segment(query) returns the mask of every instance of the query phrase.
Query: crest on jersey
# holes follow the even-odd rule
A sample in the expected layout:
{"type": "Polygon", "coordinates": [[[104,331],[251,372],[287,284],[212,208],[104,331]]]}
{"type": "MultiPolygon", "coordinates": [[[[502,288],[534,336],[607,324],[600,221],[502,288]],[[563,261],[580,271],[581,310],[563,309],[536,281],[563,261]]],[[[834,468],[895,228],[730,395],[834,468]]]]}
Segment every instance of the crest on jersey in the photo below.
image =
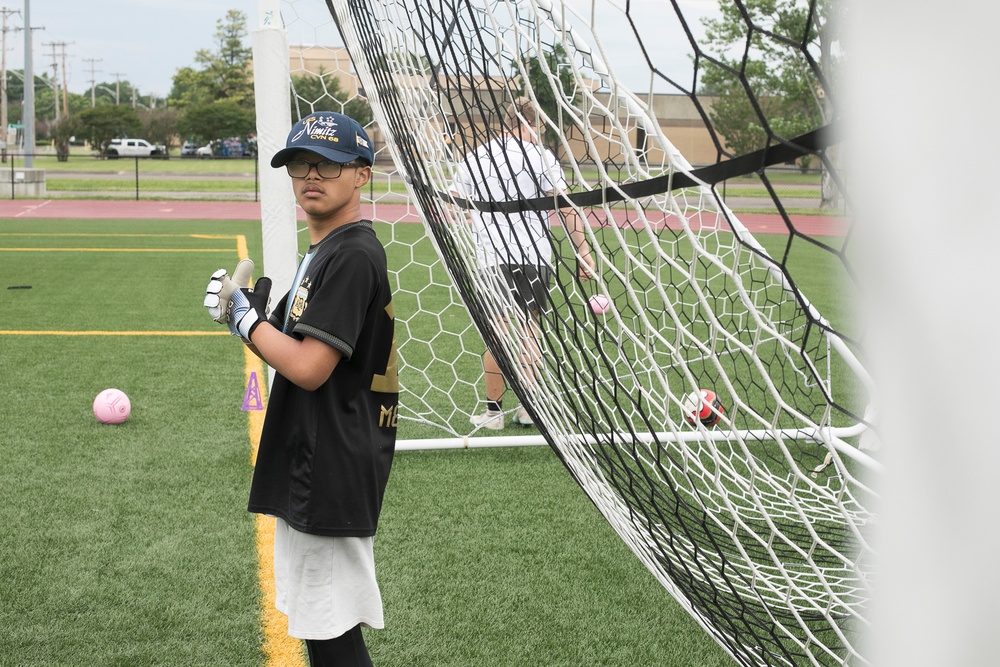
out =
{"type": "Polygon", "coordinates": [[[298,321],[306,308],[309,296],[309,292],[311,285],[311,280],[306,276],[296,289],[289,311],[289,318],[294,321],[298,321]]]}

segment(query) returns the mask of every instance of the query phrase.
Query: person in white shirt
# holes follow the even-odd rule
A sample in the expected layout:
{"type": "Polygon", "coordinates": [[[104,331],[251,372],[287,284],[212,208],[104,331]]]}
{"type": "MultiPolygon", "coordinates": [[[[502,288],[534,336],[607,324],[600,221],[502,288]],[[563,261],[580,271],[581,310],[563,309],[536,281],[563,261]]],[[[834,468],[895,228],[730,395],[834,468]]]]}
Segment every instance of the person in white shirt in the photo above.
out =
{"type": "MultiPolygon", "coordinates": [[[[507,110],[502,134],[466,155],[460,163],[451,190],[457,196],[472,201],[515,201],[564,194],[566,185],[561,167],[552,152],[539,144],[534,129],[537,111],[529,99],[517,98],[507,110]]],[[[473,231],[477,244],[477,260],[480,266],[498,271],[510,289],[515,303],[527,315],[530,331],[520,363],[531,377],[530,367],[538,360],[539,350],[535,336],[539,314],[547,303],[553,268],[553,251],[550,236],[549,211],[482,212],[477,209],[472,214],[473,231]]],[[[487,405],[486,411],[471,418],[471,424],[496,431],[504,427],[503,397],[505,383],[498,364],[490,351],[486,350],[483,356],[487,405]]],[[[580,216],[571,208],[558,209],[579,258],[579,277],[588,280],[594,266],[580,216]]],[[[522,405],[514,414],[514,422],[527,427],[535,422],[522,405]]]]}

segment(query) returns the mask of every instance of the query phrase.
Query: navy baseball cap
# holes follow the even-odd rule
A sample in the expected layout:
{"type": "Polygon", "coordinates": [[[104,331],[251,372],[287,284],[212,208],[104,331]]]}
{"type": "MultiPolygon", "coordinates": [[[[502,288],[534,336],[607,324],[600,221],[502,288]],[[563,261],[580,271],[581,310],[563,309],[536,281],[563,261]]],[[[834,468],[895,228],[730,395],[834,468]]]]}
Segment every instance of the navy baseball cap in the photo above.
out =
{"type": "Polygon", "coordinates": [[[358,122],[352,118],[340,113],[323,111],[310,114],[298,121],[291,130],[286,141],[286,147],[278,151],[271,160],[271,167],[281,167],[291,160],[296,151],[305,150],[313,152],[331,161],[339,163],[347,163],[361,157],[368,165],[373,165],[373,153],[368,135],[358,122]]]}

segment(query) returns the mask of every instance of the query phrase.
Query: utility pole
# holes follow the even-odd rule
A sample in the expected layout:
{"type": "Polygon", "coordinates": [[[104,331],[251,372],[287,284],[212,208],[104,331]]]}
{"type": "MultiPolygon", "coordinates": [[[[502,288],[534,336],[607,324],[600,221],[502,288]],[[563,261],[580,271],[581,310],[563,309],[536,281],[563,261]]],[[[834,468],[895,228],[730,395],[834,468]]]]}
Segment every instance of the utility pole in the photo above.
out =
{"type": "Polygon", "coordinates": [[[0,38],[0,134],[0,161],[7,163],[8,117],[6,50],[6,42],[7,32],[11,29],[7,28],[7,17],[19,11],[2,7],[0,11],[2,18],[2,32],[0,38]]]}
{"type": "Polygon", "coordinates": [[[43,42],[43,46],[52,46],[52,55],[51,53],[53,76],[52,78],[54,86],[54,120],[57,124],[60,119],[60,109],[59,100],[60,96],[59,92],[58,77],[59,69],[56,50],[57,43],[52,42],[48,43],[43,42]]]}
{"type": "Polygon", "coordinates": [[[95,93],[96,87],[96,81],[95,72],[101,70],[95,70],[95,63],[99,62],[103,59],[92,59],[84,59],[85,62],[91,63],[90,67],[91,75],[90,81],[92,85],[91,90],[91,96],[92,108],[96,107],[96,97],[95,93]]]}
{"type": "Polygon", "coordinates": [[[116,77],[115,100],[115,104],[119,106],[120,100],[120,78],[123,73],[113,72],[112,75],[116,77]]]}
{"type": "Polygon", "coordinates": [[[68,118],[69,115],[68,103],[67,82],[66,53],[65,44],[64,42],[64,47],[62,53],[62,97],[63,115],[68,118]]]}
{"type": "Polygon", "coordinates": [[[63,109],[62,116],[68,116],[68,110],[66,101],[66,52],[67,42],[50,42],[43,45],[52,47],[52,52],[50,57],[52,58],[53,80],[55,84],[55,97],[54,101],[55,113],[55,120],[58,122],[60,118],[60,104],[63,109]],[[60,100],[59,85],[59,59],[56,52],[57,47],[61,48],[62,74],[62,101],[60,100]]]}

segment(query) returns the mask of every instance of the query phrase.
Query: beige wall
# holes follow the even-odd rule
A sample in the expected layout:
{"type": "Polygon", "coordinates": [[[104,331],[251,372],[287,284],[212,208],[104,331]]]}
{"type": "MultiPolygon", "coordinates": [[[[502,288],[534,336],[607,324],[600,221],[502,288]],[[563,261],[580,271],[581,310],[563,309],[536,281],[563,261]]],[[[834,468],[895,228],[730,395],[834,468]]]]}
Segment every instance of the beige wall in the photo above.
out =
{"type": "MultiPolygon", "coordinates": [[[[693,102],[685,95],[655,95],[652,99],[642,98],[649,105],[664,135],[694,167],[715,163],[718,158],[717,151],[693,102]]],[[[346,48],[290,45],[290,74],[295,75],[323,72],[325,76],[338,78],[340,89],[350,96],[356,95],[360,87],[346,48]]],[[[616,149],[612,144],[597,145],[598,158],[614,162],[616,149]]],[[[586,158],[587,150],[583,142],[570,139],[576,159],[586,158]]],[[[456,128],[469,123],[482,123],[482,118],[469,118],[458,121],[456,128]]],[[[372,138],[378,146],[382,144],[380,133],[374,128],[372,138]]],[[[707,114],[714,98],[701,98],[707,114]]],[[[637,142],[636,132],[632,130],[629,140],[634,146],[637,142]]],[[[488,86],[490,81],[478,81],[477,86],[488,86]]],[[[657,161],[663,156],[651,155],[649,160],[657,161]]]]}
{"type": "MultiPolygon", "coordinates": [[[[705,126],[694,104],[686,95],[658,95],[653,97],[650,106],[665,136],[692,165],[699,166],[715,163],[718,159],[718,153],[705,126]]],[[[710,113],[715,98],[700,97],[705,113],[710,113]]]]}
{"type": "MultiPolygon", "coordinates": [[[[685,95],[655,95],[651,100],[647,97],[642,99],[650,108],[659,125],[660,131],[664,136],[690,164],[696,167],[716,163],[717,153],[710,135],[693,102],[685,95]]],[[[599,158],[611,162],[621,162],[617,155],[621,149],[610,143],[606,142],[596,146],[599,158]]],[[[644,145],[649,147],[659,145],[647,138],[643,143],[640,130],[635,127],[630,127],[628,140],[630,144],[638,148],[644,145]]],[[[651,164],[662,163],[665,158],[662,151],[650,149],[646,161],[651,164]]],[[[574,146],[574,154],[578,160],[586,156],[586,149],[581,141],[570,139],[574,146]]],[[[702,98],[701,102],[708,113],[715,98],[702,98]]],[[[636,120],[622,118],[622,123],[627,127],[638,125],[636,120]]]]}

